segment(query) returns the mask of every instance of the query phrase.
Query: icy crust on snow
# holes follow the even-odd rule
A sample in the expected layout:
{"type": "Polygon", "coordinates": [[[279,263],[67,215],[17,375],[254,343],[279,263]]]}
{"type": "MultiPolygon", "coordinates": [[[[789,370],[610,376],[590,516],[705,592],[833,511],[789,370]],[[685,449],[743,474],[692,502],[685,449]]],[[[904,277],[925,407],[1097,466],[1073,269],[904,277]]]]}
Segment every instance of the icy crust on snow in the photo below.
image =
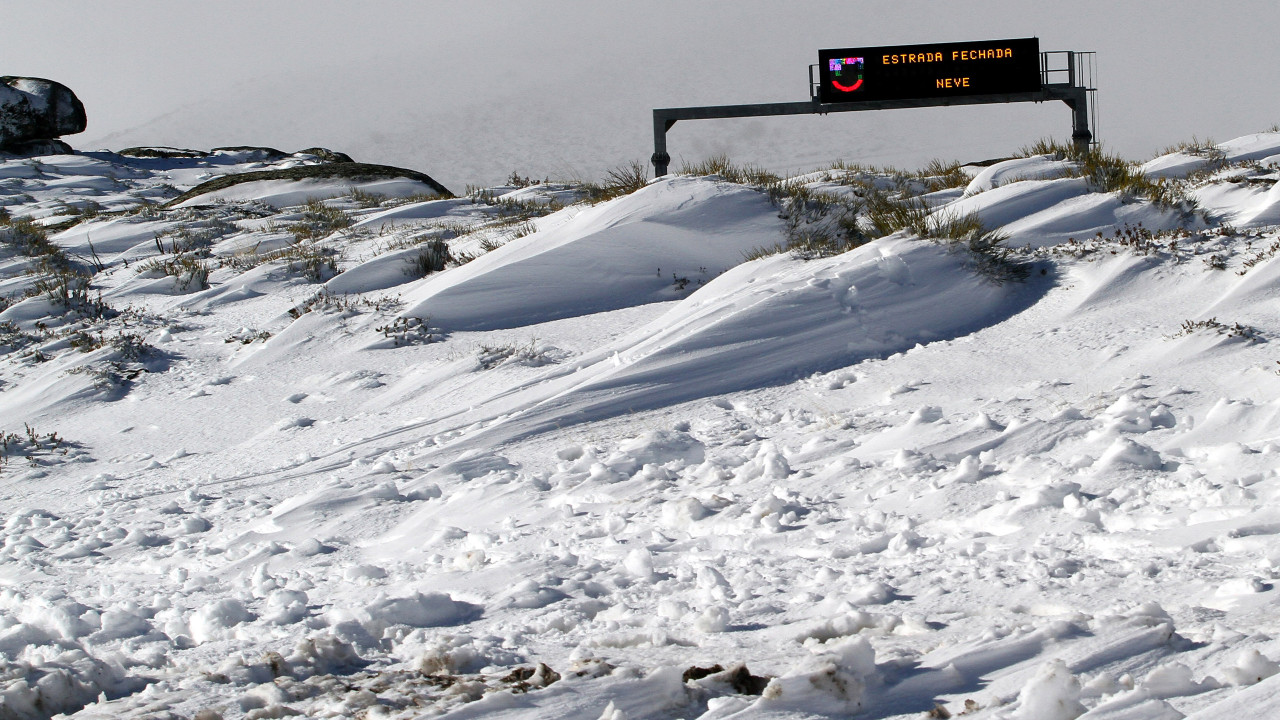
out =
{"type": "MultiPolygon", "coordinates": [[[[0,717],[151,718],[805,718],[1242,718],[1267,713],[1280,698],[1280,630],[1274,611],[1280,568],[1280,377],[1276,371],[1280,227],[1232,208],[1264,209],[1274,170],[1224,165],[1194,183],[1205,216],[1180,217],[1139,198],[1095,192],[1046,157],[998,164],[967,194],[955,188],[929,198],[938,212],[974,211],[1012,235],[1032,276],[1024,283],[992,284],[965,249],[894,235],[837,256],[805,260],[785,254],[742,263],[742,251],[782,241],[783,223],[763,192],[710,179],[673,177],[604,204],[576,204],[573,187],[541,184],[459,199],[376,198],[335,183],[316,190],[351,223],[322,227],[301,208],[251,199],[195,208],[111,214],[225,173],[311,160],[238,152],[201,159],[137,159],[101,154],[0,162],[0,201],[13,217],[59,225],[92,198],[105,211],[49,236],[92,276],[91,293],[74,312],[34,289],[33,260],[0,235],[0,432],[0,717]],[[413,262],[434,239],[477,259],[423,276],[413,262]],[[207,264],[208,277],[192,285],[156,267],[184,253],[207,264]]],[[[1252,162],[1275,138],[1267,133],[1220,146],[1252,162]]]]}

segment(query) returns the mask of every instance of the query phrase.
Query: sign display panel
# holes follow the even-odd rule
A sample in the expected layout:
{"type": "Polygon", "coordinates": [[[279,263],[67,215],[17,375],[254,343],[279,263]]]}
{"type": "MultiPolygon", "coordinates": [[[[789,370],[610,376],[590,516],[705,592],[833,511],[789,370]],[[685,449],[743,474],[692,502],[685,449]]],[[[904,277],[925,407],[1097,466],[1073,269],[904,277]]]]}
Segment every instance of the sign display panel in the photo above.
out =
{"type": "Polygon", "coordinates": [[[1040,52],[1037,38],[819,50],[819,101],[826,104],[868,101],[1033,92],[1041,90],[1040,52]]]}

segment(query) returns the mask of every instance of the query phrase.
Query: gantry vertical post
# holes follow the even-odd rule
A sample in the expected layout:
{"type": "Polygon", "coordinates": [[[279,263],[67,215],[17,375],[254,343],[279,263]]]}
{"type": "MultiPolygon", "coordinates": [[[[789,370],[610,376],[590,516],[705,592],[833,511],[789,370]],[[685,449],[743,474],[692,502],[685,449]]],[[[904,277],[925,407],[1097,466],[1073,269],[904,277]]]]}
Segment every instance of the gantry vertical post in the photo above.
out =
{"type": "Polygon", "coordinates": [[[1087,92],[1079,77],[1077,64],[1077,54],[1073,52],[1067,52],[1067,71],[1071,90],[1064,102],[1072,109],[1072,140],[1077,150],[1084,152],[1088,150],[1093,138],[1090,129],[1087,92]]]}
{"type": "Polygon", "coordinates": [[[666,138],[666,132],[675,124],[676,120],[668,118],[655,109],[653,113],[654,143],[654,152],[651,158],[654,168],[655,179],[667,174],[671,156],[667,153],[666,138]]]}
{"type": "Polygon", "coordinates": [[[1072,140],[1077,150],[1088,151],[1093,140],[1093,136],[1090,127],[1090,117],[1088,107],[1087,92],[1081,88],[1074,99],[1065,101],[1072,110],[1073,118],[1073,125],[1072,140]]]}

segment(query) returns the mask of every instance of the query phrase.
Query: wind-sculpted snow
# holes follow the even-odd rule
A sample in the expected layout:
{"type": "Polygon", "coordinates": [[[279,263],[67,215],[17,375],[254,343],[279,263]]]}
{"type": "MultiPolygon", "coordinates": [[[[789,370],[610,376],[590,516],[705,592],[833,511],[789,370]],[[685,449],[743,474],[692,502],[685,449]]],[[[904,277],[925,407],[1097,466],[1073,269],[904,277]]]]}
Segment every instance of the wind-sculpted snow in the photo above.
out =
{"type": "MultiPolygon", "coordinates": [[[[910,349],[918,344],[950,339],[994,323],[1024,307],[1032,298],[1030,288],[988,281],[972,270],[973,258],[962,249],[914,239],[890,238],[835,257],[807,261],[781,255],[735,267],[633,334],[566,368],[537,379],[523,393],[498,399],[506,415],[496,435],[508,439],[569,423],[588,422],[631,412],[673,405],[684,401],[796,380],[803,376],[910,349]]],[[[495,440],[487,432],[482,442],[495,440]]]]}
{"type": "Polygon", "coordinates": [[[1280,132],[1268,132],[1248,135],[1215,145],[1206,142],[1157,157],[1141,166],[1142,172],[1150,177],[1163,178],[1181,178],[1198,171],[1212,170],[1225,163],[1259,162],[1263,164],[1270,164],[1280,161],[1280,132]]]}
{"type": "Polygon", "coordinates": [[[976,172],[972,179],[964,190],[964,195],[972,195],[994,189],[1017,181],[1030,180],[1045,180],[1054,179],[1073,174],[1074,167],[1070,161],[1053,159],[1045,156],[1033,156],[1024,158],[1017,158],[995,163],[976,172]]]}
{"type": "Polygon", "coordinates": [[[303,189],[282,181],[250,189],[252,197],[169,210],[159,203],[217,175],[316,163],[324,157],[248,148],[150,158],[101,153],[0,161],[0,634],[0,718],[255,720],[261,718],[880,718],[1232,720],[1273,715],[1280,695],[1280,355],[1280,226],[1273,224],[1276,132],[1153,160],[1200,206],[1097,191],[1070,161],[1044,156],[967,170],[973,183],[842,168],[802,175],[810,208],[717,178],[670,177],[605,203],[575,183],[514,183],[452,199],[378,196],[335,180],[303,189]],[[1029,278],[994,285],[964,241],[948,245],[897,233],[830,257],[781,253],[746,262],[742,252],[798,238],[830,192],[855,206],[870,183],[885,193],[919,192],[936,217],[973,212],[1006,234],[1029,278]]]}
{"type": "Polygon", "coordinates": [[[962,216],[972,213],[977,215],[985,225],[1005,235],[1010,246],[1044,247],[1065,242],[1070,239],[1083,240],[1101,233],[1108,235],[1117,227],[1140,224],[1152,230],[1179,228],[1187,222],[1182,213],[1166,210],[1113,193],[1092,193],[1085,178],[1073,177],[1048,180],[1029,180],[1011,183],[959,199],[937,210],[940,215],[962,216]]]}
{"type": "Polygon", "coordinates": [[[1208,186],[1196,192],[1195,197],[1207,210],[1217,213],[1224,219],[1241,228],[1253,228],[1274,226],[1280,223],[1280,192],[1275,184],[1255,184],[1247,182],[1208,186]]]}
{"type": "Polygon", "coordinates": [[[407,315],[423,318],[446,330],[488,330],[520,327],[563,318],[676,299],[742,261],[744,252],[777,244],[781,229],[776,210],[761,192],[737,185],[680,177],[660,181],[615,202],[584,208],[575,208],[546,219],[535,234],[520,238],[454,271],[431,279],[405,297],[407,315]]]}

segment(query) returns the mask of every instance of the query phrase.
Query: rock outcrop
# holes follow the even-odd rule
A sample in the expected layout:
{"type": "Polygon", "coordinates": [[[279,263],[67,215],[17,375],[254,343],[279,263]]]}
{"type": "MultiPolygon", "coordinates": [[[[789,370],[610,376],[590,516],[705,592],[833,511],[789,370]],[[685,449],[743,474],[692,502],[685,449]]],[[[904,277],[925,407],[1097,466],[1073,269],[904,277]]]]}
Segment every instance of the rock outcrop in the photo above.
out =
{"type": "Polygon", "coordinates": [[[84,131],[88,122],[84,106],[71,90],[62,84],[46,79],[28,77],[0,76],[0,151],[41,153],[70,147],[54,138],[84,131]]]}

